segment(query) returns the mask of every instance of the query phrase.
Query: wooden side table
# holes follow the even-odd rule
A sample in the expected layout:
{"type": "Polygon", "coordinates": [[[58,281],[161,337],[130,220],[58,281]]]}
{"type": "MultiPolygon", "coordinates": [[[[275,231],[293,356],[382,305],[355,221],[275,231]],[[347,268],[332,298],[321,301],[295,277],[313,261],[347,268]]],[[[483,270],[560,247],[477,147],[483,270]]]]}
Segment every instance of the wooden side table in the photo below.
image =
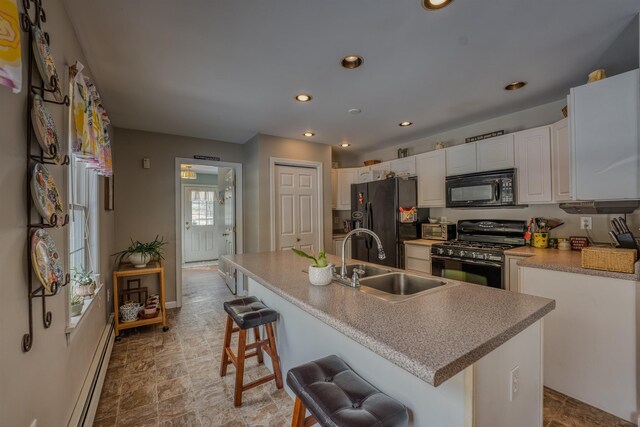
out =
{"type": "Polygon", "coordinates": [[[160,261],[153,261],[148,263],[145,268],[137,268],[130,264],[121,264],[117,270],[113,272],[113,296],[114,306],[115,328],[116,339],[119,339],[120,330],[162,323],[165,333],[169,328],[167,325],[166,316],[164,278],[164,269],[160,261]],[[123,323],[119,318],[119,292],[118,287],[120,278],[135,276],[154,275],[159,274],[160,313],[156,317],[147,319],[140,319],[135,321],[123,323]]]}

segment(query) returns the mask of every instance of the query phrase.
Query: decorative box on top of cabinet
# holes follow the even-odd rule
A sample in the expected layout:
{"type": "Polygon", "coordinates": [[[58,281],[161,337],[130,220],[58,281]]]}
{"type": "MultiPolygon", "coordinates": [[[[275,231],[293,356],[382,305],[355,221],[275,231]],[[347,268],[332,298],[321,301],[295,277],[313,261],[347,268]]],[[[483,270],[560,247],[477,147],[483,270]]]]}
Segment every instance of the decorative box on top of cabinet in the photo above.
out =
{"type": "Polygon", "coordinates": [[[443,149],[420,154],[415,157],[417,174],[418,202],[418,207],[444,207],[446,203],[445,191],[446,165],[447,151],[443,149]]]}
{"type": "Polygon", "coordinates": [[[551,168],[551,135],[550,126],[543,126],[515,133],[515,160],[517,172],[518,204],[552,203],[551,168]]]}
{"type": "Polygon", "coordinates": [[[569,97],[569,132],[571,143],[573,197],[578,200],[616,200],[640,198],[640,181],[639,177],[640,147],[638,136],[640,74],[638,69],[571,89],[569,97]]]}

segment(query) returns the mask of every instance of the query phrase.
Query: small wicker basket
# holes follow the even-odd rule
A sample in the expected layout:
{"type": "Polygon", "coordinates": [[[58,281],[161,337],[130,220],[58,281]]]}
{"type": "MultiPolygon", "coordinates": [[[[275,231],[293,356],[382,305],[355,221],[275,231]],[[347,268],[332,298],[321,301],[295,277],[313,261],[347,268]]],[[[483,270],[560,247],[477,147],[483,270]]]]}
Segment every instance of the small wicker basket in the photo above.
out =
{"type": "Polygon", "coordinates": [[[581,264],[583,268],[616,272],[629,273],[634,273],[634,269],[637,258],[637,249],[629,249],[605,247],[587,247],[582,249],[581,260],[581,264]]]}

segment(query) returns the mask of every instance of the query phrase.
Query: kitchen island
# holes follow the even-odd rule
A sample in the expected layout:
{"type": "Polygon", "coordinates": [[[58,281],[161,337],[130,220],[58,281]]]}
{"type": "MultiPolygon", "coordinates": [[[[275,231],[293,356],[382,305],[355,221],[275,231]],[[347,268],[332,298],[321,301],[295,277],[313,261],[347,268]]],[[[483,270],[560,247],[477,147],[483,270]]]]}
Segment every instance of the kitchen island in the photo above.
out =
{"type": "MultiPolygon", "coordinates": [[[[542,422],[542,317],[555,308],[552,300],[448,280],[446,285],[401,302],[390,302],[365,292],[335,282],[323,287],[310,286],[306,272],[307,261],[287,251],[225,256],[226,260],[247,277],[248,294],[256,296],[280,313],[276,326],[277,342],[284,374],[292,367],[329,354],[337,354],[364,378],[384,392],[404,403],[410,409],[412,425],[459,426],[540,426],[542,422]],[[510,392],[515,379],[516,389],[510,392]]],[[[330,257],[331,262],[339,264],[337,257],[330,257]]]]}

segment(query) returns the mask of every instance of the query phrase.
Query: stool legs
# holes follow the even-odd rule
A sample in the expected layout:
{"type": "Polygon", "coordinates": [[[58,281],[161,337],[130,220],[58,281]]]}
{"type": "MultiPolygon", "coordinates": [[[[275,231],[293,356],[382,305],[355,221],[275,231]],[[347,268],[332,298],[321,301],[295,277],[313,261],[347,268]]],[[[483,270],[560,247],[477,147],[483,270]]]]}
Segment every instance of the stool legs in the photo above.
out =
{"type": "Polygon", "coordinates": [[[272,323],[265,324],[266,335],[266,339],[262,339],[260,332],[258,327],[253,328],[255,343],[246,344],[248,330],[235,327],[231,316],[229,316],[226,323],[223,350],[220,371],[220,376],[225,376],[227,372],[227,365],[232,364],[236,367],[235,380],[234,403],[236,407],[241,406],[242,400],[242,393],[247,390],[270,381],[274,379],[278,389],[283,388],[283,382],[272,323]],[[263,363],[263,352],[267,353],[271,359],[274,373],[265,376],[248,384],[244,384],[243,380],[245,361],[248,358],[256,356],[259,363],[263,363]],[[239,332],[237,354],[234,354],[231,348],[231,337],[234,332],[239,332]],[[246,350],[255,350],[249,352],[246,350]]]}
{"type": "Polygon", "coordinates": [[[296,400],[295,400],[291,427],[308,427],[313,425],[317,423],[316,418],[312,415],[306,418],[306,407],[299,397],[296,397],[296,400]]]}
{"type": "Polygon", "coordinates": [[[243,385],[244,365],[245,361],[246,341],[246,330],[242,329],[239,332],[238,344],[238,348],[236,370],[235,383],[234,402],[234,406],[238,407],[241,406],[242,400],[243,385]]]}

